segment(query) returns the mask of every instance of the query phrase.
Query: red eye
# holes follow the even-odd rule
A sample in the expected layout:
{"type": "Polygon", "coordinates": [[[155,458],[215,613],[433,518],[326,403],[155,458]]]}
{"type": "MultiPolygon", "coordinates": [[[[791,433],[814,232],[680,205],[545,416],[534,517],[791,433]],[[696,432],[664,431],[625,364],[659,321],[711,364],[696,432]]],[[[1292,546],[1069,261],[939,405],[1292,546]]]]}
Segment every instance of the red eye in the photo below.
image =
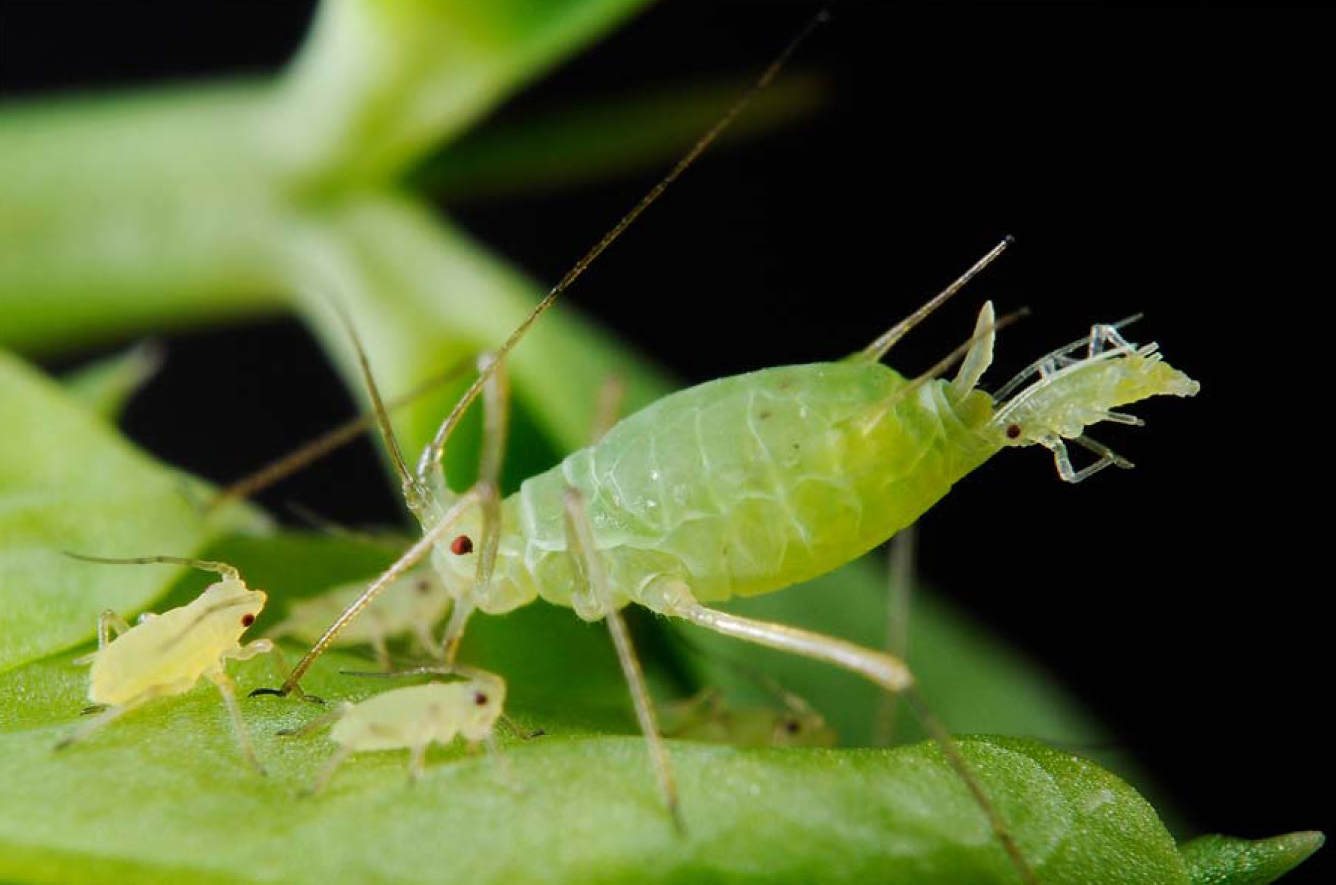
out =
{"type": "Polygon", "coordinates": [[[1014,423],[1007,426],[1005,433],[1009,439],[1017,439],[1021,434],[1021,428],[1019,424],[1014,424],[1014,423]]]}
{"type": "Polygon", "coordinates": [[[476,706],[483,706],[487,704],[489,699],[486,693],[480,691],[475,692],[473,700],[476,706]]]}
{"type": "Polygon", "coordinates": [[[255,614],[247,613],[241,617],[241,625],[244,627],[249,627],[255,622],[255,614]]]}
{"type": "Polygon", "coordinates": [[[466,535],[460,535],[453,540],[450,548],[452,553],[456,555],[465,555],[470,553],[474,550],[472,540],[466,535]]]}

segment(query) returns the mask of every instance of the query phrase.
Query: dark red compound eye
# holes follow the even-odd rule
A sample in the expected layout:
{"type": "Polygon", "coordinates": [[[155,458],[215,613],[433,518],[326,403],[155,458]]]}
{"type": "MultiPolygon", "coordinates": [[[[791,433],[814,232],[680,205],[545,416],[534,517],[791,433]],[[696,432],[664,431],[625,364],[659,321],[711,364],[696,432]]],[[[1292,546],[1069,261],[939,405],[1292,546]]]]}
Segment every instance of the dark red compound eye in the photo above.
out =
{"type": "Polygon", "coordinates": [[[487,704],[489,699],[486,693],[479,691],[475,693],[473,699],[476,706],[483,706],[487,704]]]}
{"type": "Polygon", "coordinates": [[[1009,439],[1017,439],[1021,434],[1021,428],[1019,424],[1012,424],[1008,425],[1005,431],[1006,435],[1009,439]]]}
{"type": "Polygon", "coordinates": [[[241,617],[241,625],[244,627],[249,627],[255,622],[255,614],[247,613],[241,617]]]}
{"type": "Polygon", "coordinates": [[[470,553],[474,550],[472,540],[466,535],[460,535],[453,540],[450,547],[451,552],[456,555],[465,555],[470,553]]]}

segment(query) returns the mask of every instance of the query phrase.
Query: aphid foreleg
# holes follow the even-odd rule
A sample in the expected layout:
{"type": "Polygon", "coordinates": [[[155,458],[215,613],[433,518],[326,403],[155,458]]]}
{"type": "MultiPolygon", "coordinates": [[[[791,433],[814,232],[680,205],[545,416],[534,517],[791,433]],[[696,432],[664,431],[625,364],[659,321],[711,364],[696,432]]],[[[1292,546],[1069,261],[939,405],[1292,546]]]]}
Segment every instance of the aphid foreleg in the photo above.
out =
{"type": "Polygon", "coordinates": [[[663,799],[678,832],[685,836],[686,830],[681,814],[676,787],[663,738],[659,732],[653,705],[625,623],[613,600],[605,572],[598,558],[597,549],[582,496],[577,489],[567,487],[563,497],[568,548],[581,569],[593,604],[599,606],[608,625],[622,670],[630,689],[638,721],[647,740],[651,760],[663,799]]]}
{"type": "Polygon", "coordinates": [[[729,636],[833,664],[863,676],[887,691],[906,694],[923,723],[989,820],[990,825],[1023,880],[1031,885],[1038,885],[1038,880],[1019,849],[1006,824],[967,764],[949,733],[930,714],[914,692],[914,679],[903,661],[888,654],[859,646],[844,640],[786,625],[757,620],[707,608],[696,602],[686,585],[678,584],[665,589],[662,595],[663,613],[682,618],[707,629],[729,636]]]}
{"type": "Polygon", "coordinates": [[[385,588],[427,556],[441,536],[450,530],[469,508],[479,503],[476,486],[457,500],[431,529],[370,585],[325,632],[316,643],[297,664],[279,689],[257,689],[250,694],[274,694],[284,696],[298,689],[301,678],[318,657],[327,649],[345,625],[358,615],[385,588]]]}
{"type": "MultiPolygon", "coordinates": [[[[220,668],[207,674],[209,678],[217,687],[224,701],[239,748],[243,757],[261,776],[265,776],[267,772],[257,758],[236,699],[235,685],[225,671],[220,668]]],[[[273,646],[266,640],[259,640],[248,647],[264,643],[273,646]]]]}
{"type": "MultiPolygon", "coordinates": [[[[509,397],[508,375],[494,354],[485,354],[479,361],[479,371],[486,375],[483,391],[484,425],[478,480],[473,489],[479,501],[482,517],[482,534],[479,545],[474,588],[468,599],[457,600],[442,640],[441,658],[450,663],[455,660],[467,622],[474,608],[470,600],[482,597],[490,584],[499,547],[501,524],[500,478],[508,429],[509,397]]],[[[419,482],[426,482],[422,471],[432,469],[425,452],[419,467],[419,482]]],[[[443,445],[451,430],[448,417],[438,436],[443,445]]]]}
{"type": "Polygon", "coordinates": [[[522,791],[521,786],[509,759],[502,750],[494,734],[489,732],[483,741],[489,756],[493,759],[501,779],[512,791],[522,791]]]}

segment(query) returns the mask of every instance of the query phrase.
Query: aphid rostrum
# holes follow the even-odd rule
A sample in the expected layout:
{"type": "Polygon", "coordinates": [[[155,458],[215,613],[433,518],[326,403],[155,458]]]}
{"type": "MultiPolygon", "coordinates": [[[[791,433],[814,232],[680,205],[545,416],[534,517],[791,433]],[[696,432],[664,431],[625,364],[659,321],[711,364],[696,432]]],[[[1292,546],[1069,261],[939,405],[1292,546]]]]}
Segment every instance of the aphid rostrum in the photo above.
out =
{"type": "Polygon", "coordinates": [[[189,692],[204,677],[214,683],[222,696],[243,758],[262,774],[264,770],[256,758],[235,697],[235,686],[225,670],[228,660],[243,661],[274,650],[271,639],[258,639],[242,646],[241,639],[266,604],[266,592],[249,588],[236,568],[225,563],[167,556],[115,559],[68,554],[84,561],[113,564],[177,563],[217,573],[223,579],[211,584],[191,603],[157,614],[144,614],[133,628],[111,610],[101,614],[98,625],[98,650],[82,660],[91,663],[88,699],[98,716],[57,744],[64,748],[153,700],[189,692]]]}
{"type": "MultiPolygon", "coordinates": [[[[1153,345],[1136,349],[1100,325],[1083,342],[1088,353],[1074,358],[1069,347],[1034,368],[1041,377],[1001,403],[975,386],[991,361],[996,324],[986,304],[954,379],[938,378],[952,359],[911,381],[879,362],[892,345],[1006,248],[1000,244],[946,290],[859,352],[844,361],[774,368],[716,380],[671,395],[624,419],[595,444],[575,452],[503,500],[496,489],[506,414],[503,358],[554,300],[697,156],[738,112],[740,102],[564,277],[486,364],[410,473],[383,418],[382,431],[424,535],[338,618],[274,693],[294,692],[308,667],[382,589],[430,554],[455,602],[443,644],[451,660],[471,612],[504,613],[541,597],[589,620],[608,620],[668,806],[678,821],[676,793],[647,693],[618,611],[632,602],[712,631],[845,667],[892,692],[905,693],[984,812],[1023,879],[1037,881],[1000,817],[950,738],[913,694],[914,679],[902,659],[797,627],[737,616],[708,606],[731,597],[767,593],[824,573],[868,551],[917,519],[963,477],[1006,447],[1041,443],[1055,452],[1063,478],[1074,482],[1090,474],[1067,465],[1064,439],[1087,445],[1101,454],[1100,467],[1120,459],[1084,438],[1084,427],[1105,420],[1128,420],[1112,409],[1158,394],[1192,395],[1197,384],[1159,359],[1153,345]],[[438,470],[443,449],[464,410],[484,394],[486,431],[479,483],[458,496],[449,490],[438,470]]],[[[358,346],[372,402],[380,400],[358,346]]],[[[758,81],[758,89],[771,79],[788,51],[758,81]]]]}

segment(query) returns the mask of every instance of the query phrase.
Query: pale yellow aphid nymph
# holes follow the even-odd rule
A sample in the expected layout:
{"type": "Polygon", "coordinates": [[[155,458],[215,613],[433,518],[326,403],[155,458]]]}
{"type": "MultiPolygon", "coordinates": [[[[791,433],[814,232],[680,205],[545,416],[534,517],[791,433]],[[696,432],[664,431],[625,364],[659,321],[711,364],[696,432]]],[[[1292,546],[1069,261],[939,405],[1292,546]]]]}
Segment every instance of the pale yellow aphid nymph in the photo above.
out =
{"type": "Polygon", "coordinates": [[[183,564],[218,573],[222,579],[210,585],[192,602],[159,614],[144,614],[133,628],[112,610],[99,616],[97,651],[83,659],[91,663],[88,699],[99,715],[58,744],[58,749],[69,745],[152,700],[190,692],[203,676],[215,684],[224,699],[243,758],[263,774],[251,746],[236,700],[234,686],[225,669],[228,660],[245,660],[274,649],[272,641],[264,638],[242,646],[241,639],[268,601],[264,591],[250,589],[235,568],[224,563],[164,556],[127,559],[108,559],[69,554],[85,561],[116,564],[168,563],[183,564]]]}
{"type": "MultiPolygon", "coordinates": [[[[387,640],[411,634],[423,651],[434,656],[439,655],[440,645],[433,636],[431,629],[443,619],[451,604],[451,598],[437,572],[431,568],[421,567],[403,575],[387,587],[376,607],[369,610],[338,637],[337,646],[370,644],[383,668],[391,669],[387,640]]],[[[316,596],[293,603],[285,619],[265,633],[269,638],[292,637],[311,644],[320,638],[328,624],[360,596],[368,582],[359,581],[337,586],[316,596]]]]}
{"type": "Polygon", "coordinates": [[[485,742],[494,752],[493,729],[504,708],[506,688],[504,680],[493,674],[470,668],[459,668],[459,672],[467,672],[469,678],[452,682],[436,682],[385,691],[357,704],[345,703],[331,713],[313,721],[299,730],[281,733],[303,735],[332,724],[330,738],[341,746],[310,790],[313,794],[322,791],[337,769],[351,754],[370,751],[410,749],[410,775],[415,781],[424,773],[426,752],[433,743],[447,745],[459,736],[471,745],[485,742]]]}

